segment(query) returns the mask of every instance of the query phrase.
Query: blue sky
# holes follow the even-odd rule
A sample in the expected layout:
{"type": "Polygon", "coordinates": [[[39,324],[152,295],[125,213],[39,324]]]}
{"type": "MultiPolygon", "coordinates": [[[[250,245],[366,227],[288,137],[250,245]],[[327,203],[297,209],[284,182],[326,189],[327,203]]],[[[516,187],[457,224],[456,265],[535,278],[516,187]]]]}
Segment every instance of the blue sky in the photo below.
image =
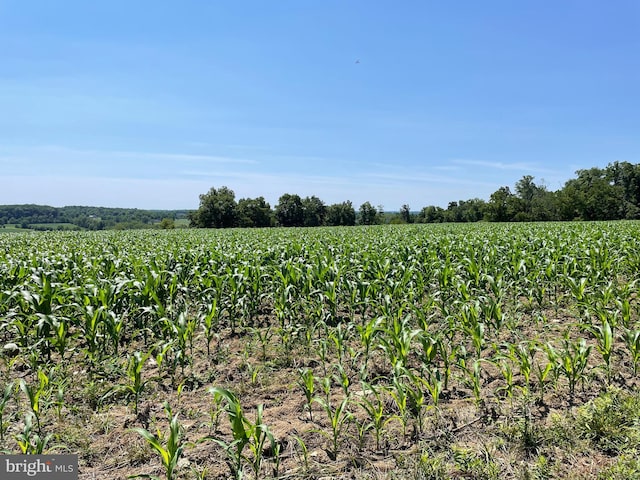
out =
{"type": "Polygon", "coordinates": [[[28,203],[169,209],[198,208],[198,195],[223,184],[234,190],[237,198],[264,196],[274,207],[281,194],[316,195],[329,204],[350,199],[356,208],[366,200],[392,211],[407,203],[413,209],[477,197],[485,199],[501,185],[513,186],[523,175],[532,175],[555,191],[580,168],[603,167],[614,161],[640,162],[640,3],[636,1],[413,1],[307,0],[249,1],[139,1],[0,0],[0,204],[28,203]]]}

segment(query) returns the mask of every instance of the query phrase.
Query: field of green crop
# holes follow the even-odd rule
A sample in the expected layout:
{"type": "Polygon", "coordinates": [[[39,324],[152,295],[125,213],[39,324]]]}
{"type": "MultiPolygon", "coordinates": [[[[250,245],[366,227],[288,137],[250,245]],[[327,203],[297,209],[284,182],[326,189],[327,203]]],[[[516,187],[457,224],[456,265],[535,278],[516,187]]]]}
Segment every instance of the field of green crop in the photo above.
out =
{"type": "Polygon", "coordinates": [[[118,479],[139,475],[169,479],[276,478],[517,479],[572,478],[615,479],[640,478],[640,400],[638,374],[640,366],[640,324],[638,298],[640,270],[640,224],[632,222],[605,223],[409,225],[348,228],[14,233],[0,235],[0,449],[6,453],[78,453],[81,479],[118,479]]]}

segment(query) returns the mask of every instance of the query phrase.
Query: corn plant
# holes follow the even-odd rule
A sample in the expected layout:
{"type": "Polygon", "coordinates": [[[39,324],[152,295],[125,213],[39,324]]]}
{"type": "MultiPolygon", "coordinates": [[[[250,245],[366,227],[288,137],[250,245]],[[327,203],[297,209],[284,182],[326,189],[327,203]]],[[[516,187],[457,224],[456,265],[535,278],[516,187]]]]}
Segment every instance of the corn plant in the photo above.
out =
{"type": "Polygon", "coordinates": [[[427,381],[425,382],[425,386],[429,392],[434,409],[438,409],[440,398],[442,394],[443,390],[443,381],[441,377],[440,371],[438,369],[434,369],[429,371],[427,381]]]}
{"type": "Polygon", "coordinates": [[[221,277],[215,276],[214,281],[218,282],[216,288],[214,289],[215,295],[206,302],[206,311],[200,316],[200,323],[203,330],[206,341],[207,357],[211,355],[210,349],[211,343],[219,330],[220,319],[223,312],[220,307],[221,289],[221,277]]]}
{"type": "Polygon", "coordinates": [[[362,391],[363,389],[362,399],[359,403],[362,408],[368,413],[370,422],[366,426],[367,429],[373,429],[375,436],[375,446],[376,450],[380,450],[380,442],[384,432],[384,428],[388,420],[385,410],[385,405],[380,393],[377,388],[372,385],[362,381],[362,391]]]}
{"type": "Polygon", "coordinates": [[[309,417],[312,422],[313,420],[313,415],[312,406],[315,390],[315,378],[313,372],[310,368],[298,369],[298,384],[302,389],[304,393],[306,400],[306,405],[309,413],[309,417]]]}
{"type": "Polygon", "coordinates": [[[257,478],[260,471],[263,459],[265,443],[269,440],[273,451],[276,451],[276,443],[272,433],[262,420],[263,405],[258,406],[256,421],[252,422],[244,415],[242,407],[237,397],[231,391],[218,387],[211,387],[209,392],[227,402],[226,411],[230,422],[233,440],[229,443],[217,437],[209,438],[224,449],[227,456],[227,464],[234,479],[239,480],[244,474],[244,462],[249,462],[257,478]],[[252,452],[252,457],[248,458],[243,452],[247,444],[252,452]]]}
{"type": "Polygon", "coordinates": [[[342,365],[339,363],[334,367],[337,371],[333,376],[333,381],[342,387],[344,396],[348,396],[349,394],[350,379],[346,371],[342,365]]]}
{"type": "Polygon", "coordinates": [[[611,359],[614,349],[615,340],[613,327],[607,318],[602,318],[600,325],[587,325],[586,328],[589,332],[593,334],[596,339],[597,343],[596,347],[603,359],[607,382],[610,383],[611,377],[611,359]]]}
{"type": "Polygon", "coordinates": [[[465,358],[458,358],[458,366],[466,376],[465,379],[467,383],[471,387],[476,405],[480,405],[481,401],[482,377],[481,379],[482,365],[482,359],[474,359],[469,366],[465,358]]]}
{"type": "Polygon", "coordinates": [[[261,349],[261,359],[264,361],[267,357],[267,348],[270,343],[275,332],[272,325],[270,325],[265,328],[250,328],[249,331],[259,340],[261,349]]]}
{"type": "Polygon", "coordinates": [[[404,366],[408,364],[409,356],[412,350],[412,345],[413,339],[421,333],[421,330],[411,328],[411,314],[407,315],[401,318],[402,312],[399,312],[399,315],[395,315],[390,324],[384,331],[384,333],[380,338],[380,347],[386,354],[392,368],[399,364],[404,366]]]}
{"type": "Polygon", "coordinates": [[[509,352],[509,356],[512,360],[519,368],[519,372],[522,376],[525,384],[522,388],[525,392],[529,391],[531,374],[533,369],[533,361],[537,348],[534,342],[527,342],[523,343],[520,343],[516,345],[510,344],[508,346],[509,352]]]}
{"type": "Polygon", "coordinates": [[[557,382],[558,371],[556,367],[558,364],[558,354],[554,347],[550,344],[547,344],[543,347],[546,354],[547,360],[545,363],[536,362],[534,371],[537,378],[537,386],[540,396],[540,401],[543,402],[547,379],[549,375],[552,375],[554,384],[557,382]]]}
{"type": "Polygon", "coordinates": [[[563,348],[560,352],[556,360],[556,368],[568,379],[570,397],[573,399],[576,385],[580,381],[584,382],[584,373],[588,363],[589,354],[591,350],[591,346],[587,346],[585,339],[580,339],[575,343],[566,338],[563,343],[563,348]]]}
{"type": "Polygon", "coordinates": [[[249,427],[248,431],[251,440],[248,444],[252,454],[250,462],[255,478],[258,478],[260,473],[265,451],[265,445],[269,440],[271,450],[275,457],[276,461],[275,470],[278,470],[280,444],[276,442],[274,437],[268,426],[264,423],[262,418],[263,410],[263,406],[261,403],[257,408],[255,423],[247,422],[249,427]]]}
{"type": "Polygon", "coordinates": [[[623,339],[631,356],[633,367],[634,377],[638,372],[638,367],[640,363],[640,330],[636,330],[632,329],[624,328],[623,332],[623,339]]]}
{"type": "Polygon", "coordinates": [[[407,379],[406,391],[408,399],[409,412],[417,422],[417,433],[423,434],[424,418],[425,412],[427,408],[427,404],[428,398],[425,394],[425,390],[428,390],[429,382],[420,376],[416,375],[409,370],[405,370],[405,375],[407,379]]]}
{"type": "Polygon", "coordinates": [[[409,415],[409,397],[405,385],[400,376],[394,373],[392,384],[388,387],[385,388],[387,392],[392,398],[398,411],[399,412],[392,417],[400,421],[402,427],[403,437],[406,437],[406,432],[409,415]]]}
{"type": "Polygon", "coordinates": [[[514,374],[511,361],[512,357],[508,355],[502,354],[497,354],[493,359],[489,361],[498,368],[503,376],[505,383],[505,385],[498,388],[497,391],[502,391],[506,394],[507,398],[511,399],[513,395],[514,383],[514,374]]]}
{"type": "Polygon", "coordinates": [[[334,342],[338,356],[338,364],[342,365],[343,363],[344,355],[347,351],[348,347],[348,341],[352,335],[351,328],[350,324],[338,324],[336,328],[331,330],[329,333],[329,338],[334,342]]]}
{"type": "MultiPolygon", "coordinates": [[[[186,445],[183,441],[183,430],[178,419],[178,414],[173,415],[172,410],[169,404],[165,402],[164,408],[170,423],[168,434],[163,435],[159,430],[154,434],[143,428],[135,428],[132,430],[142,436],[147,443],[159,456],[166,475],[166,480],[172,480],[175,478],[177,465],[180,458],[186,445]]],[[[128,478],[150,478],[155,480],[159,480],[159,477],[147,474],[129,476],[128,478]]]]}
{"type": "Polygon", "coordinates": [[[5,387],[2,397],[0,397],[0,442],[4,443],[4,435],[6,431],[7,424],[5,421],[4,415],[8,402],[13,396],[14,387],[14,383],[10,381],[5,387]]]}
{"type": "Polygon", "coordinates": [[[29,455],[39,455],[44,454],[49,443],[53,436],[53,434],[48,434],[43,437],[38,424],[37,431],[34,431],[33,424],[34,419],[38,420],[38,417],[32,412],[28,412],[23,418],[23,425],[22,430],[16,437],[18,445],[22,454],[29,455]]]}
{"type": "Polygon", "coordinates": [[[302,455],[303,472],[306,474],[309,470],[309,453],[308,448],[304,440],[297,435],[293,435],[294,439],[300,448],[302,455]]]}
{"type": "Polygon", "coordinates": [[[321,405],[327,415],[331,431],[329,433],[322,431],[318,432],[329,437],[331,441],[331,448],[328,454],[332,460],[336,460],[338,455],[340,444],[340,437],[344,429],[349,423],[353,417],[348,408],[350,401],[350,397],[346,396],[335,406],[333,406],[330,398],[315,397],[313,400],[321,405]]]}
{"type": "Polygon", "coordinates": [[[482,353],[482,349],[485,341],[485,324],[480,319],[480,313],[476,304],[468,304],[463,307],[460,312],[460,318],[462,323],[463,331],[471,338],[476,354],[476,359],[480,359],[482,353]]]}
{"type": "Polygon", "coordinates": [[[35,418],[37,425],[38,433],[41,433],[41,399],[48,394],[49,377],[40,369],[38,372],[38,382],[37,386],[30,385],[23,379],[20,380],[20,388],[26,395],[29,401],[29,405],[34,418],[35,418]]]}
{"type": "Polygon", "coordinates": [[[118,389],[134,397],[134,413],[138,416],[138,408],[141,395],[151,379],[143,381],[142,378],[142,370],[146,362],[150,355],[150,351],[144,354],[136,350],[129,359],[126,371],[128,382],[118,389]]]}

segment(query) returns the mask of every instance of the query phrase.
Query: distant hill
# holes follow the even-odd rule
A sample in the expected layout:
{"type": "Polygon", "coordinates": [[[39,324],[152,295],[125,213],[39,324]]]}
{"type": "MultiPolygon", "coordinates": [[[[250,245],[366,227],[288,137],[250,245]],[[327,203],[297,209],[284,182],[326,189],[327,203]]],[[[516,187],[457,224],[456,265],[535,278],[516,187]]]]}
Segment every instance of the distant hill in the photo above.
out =
{"type": "Polygon", "coordinates": [[[179,225],[186,225],[189,210],[144,210],[138,209],[77,206],[54,207],[43,205],[25,204],[23,205],[0,205],[0,227],[13,226],[42,230],[85,229],[90,230],[152,228],[164,219],[170,219],[179,225]]]}

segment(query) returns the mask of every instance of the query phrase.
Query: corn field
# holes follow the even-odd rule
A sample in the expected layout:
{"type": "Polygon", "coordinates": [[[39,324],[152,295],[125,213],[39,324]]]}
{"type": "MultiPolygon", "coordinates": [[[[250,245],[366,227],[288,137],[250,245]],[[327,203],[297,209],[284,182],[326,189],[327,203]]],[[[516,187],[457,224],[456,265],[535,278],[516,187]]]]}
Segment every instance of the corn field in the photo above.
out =
{"type": "Polygon", "coordinates": [[[632,222],[584,223],[371,226],[354,228],[200,230],[0,234],[0,449],[6,453],[78,453],[81,478],[111,479],[133,477],[173,479],[272,478],[629,478],[640,473],[640,397],[637,393],[640,344],[638,281],[640,274],[640,224],[632,222]]]}

